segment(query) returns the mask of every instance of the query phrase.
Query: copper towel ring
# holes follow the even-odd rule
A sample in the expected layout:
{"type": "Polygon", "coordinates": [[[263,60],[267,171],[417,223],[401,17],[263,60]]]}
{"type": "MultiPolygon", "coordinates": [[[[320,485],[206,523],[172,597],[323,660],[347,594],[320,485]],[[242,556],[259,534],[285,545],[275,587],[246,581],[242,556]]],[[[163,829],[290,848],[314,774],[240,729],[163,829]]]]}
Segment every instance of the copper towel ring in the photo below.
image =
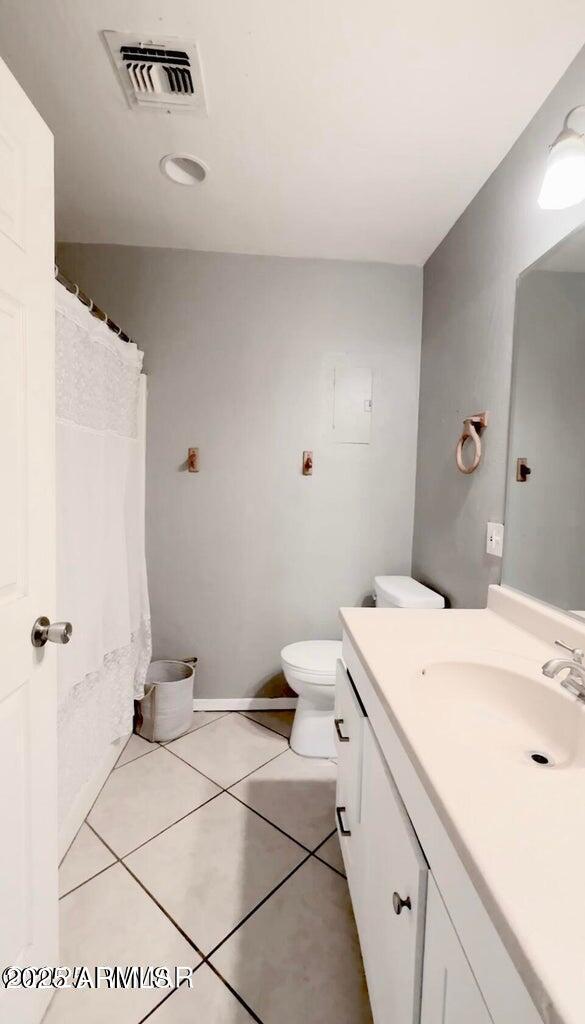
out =
{"type": "Polygon", "coordinates": [[[488,425],[488,412],[481,413],[472,415],[464,420],[464,429],[458,441],[456,449],[456,461],[458,469],[464,474],[468,475],[474,472],[479,465],[482,457],[481,431],[488,425]],[[472,462],[467,466],[463,460],[463,450],[465,443],[469,438],[474,442],[474,456],[472,462]]]}

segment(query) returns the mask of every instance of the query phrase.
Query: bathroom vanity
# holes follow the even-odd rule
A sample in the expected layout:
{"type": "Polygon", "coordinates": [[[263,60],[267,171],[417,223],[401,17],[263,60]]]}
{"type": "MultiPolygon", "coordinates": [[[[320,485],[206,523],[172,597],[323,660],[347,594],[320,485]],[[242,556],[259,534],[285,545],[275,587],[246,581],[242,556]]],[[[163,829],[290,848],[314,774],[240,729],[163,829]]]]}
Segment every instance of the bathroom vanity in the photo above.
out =
{"type": "Polygon", "coordinates": [[[343,661],[338,662],[336,689],[337,825],[360,941],[375,1024],[581,1024],[585,1018],[585,882],[581,861],[585,830],[584,783],[585,751],[585,705],[542,673],[542,664],[555,655],[554,640],[585,648],[585,623],[504,587],[492,587],[485,610],[415,611],[343,609],[343,661]]]}

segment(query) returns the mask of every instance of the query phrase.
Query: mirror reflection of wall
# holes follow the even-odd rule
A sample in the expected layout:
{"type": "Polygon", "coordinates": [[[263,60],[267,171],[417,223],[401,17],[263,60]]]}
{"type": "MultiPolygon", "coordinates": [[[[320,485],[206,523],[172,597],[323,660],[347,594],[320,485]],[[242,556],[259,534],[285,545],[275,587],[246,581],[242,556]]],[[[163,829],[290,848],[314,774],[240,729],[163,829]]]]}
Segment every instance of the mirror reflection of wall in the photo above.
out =
{"type": "Polygon", "coordinates": [[[578,611],[585,608],[585,231],[577,232],[523,275],[518,284],[515,338],[515,366],[512,398],[503,582],[524,592],[562,608],[578,611]],[[525,480],[518,479],[518,458],[525,458],[530,471],[525,480]]]}

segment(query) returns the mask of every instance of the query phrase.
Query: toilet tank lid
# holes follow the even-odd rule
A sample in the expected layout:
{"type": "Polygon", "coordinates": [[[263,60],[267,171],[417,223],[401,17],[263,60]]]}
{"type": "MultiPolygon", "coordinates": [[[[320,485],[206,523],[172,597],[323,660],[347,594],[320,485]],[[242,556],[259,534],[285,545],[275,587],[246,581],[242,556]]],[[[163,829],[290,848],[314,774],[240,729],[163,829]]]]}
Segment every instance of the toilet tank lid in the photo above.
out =
{"type": "Polygon", "coordinates": [[[382,593],[394,606],[402,608],[444,608],[444,598],[429,588],[409,576],[376,576],[374,581],[376,590],[382,593]]]}

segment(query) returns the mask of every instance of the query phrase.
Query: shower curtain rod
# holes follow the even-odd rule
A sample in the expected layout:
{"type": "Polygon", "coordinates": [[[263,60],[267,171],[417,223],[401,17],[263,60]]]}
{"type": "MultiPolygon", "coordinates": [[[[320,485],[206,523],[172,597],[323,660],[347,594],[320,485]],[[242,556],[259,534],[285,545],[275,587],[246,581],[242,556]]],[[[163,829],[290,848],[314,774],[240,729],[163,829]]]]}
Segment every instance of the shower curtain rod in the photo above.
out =
{"type": "Polygon", "coordinates": [[[123,341],[128,343],[132,342],[130,336],[124,331],[80,289],[78,285],[72,282],[61,272],[56,263],[54,270],[56,280],[64,286],[68,291],[76,296],[82,304],[88,308],[91,314],[101,321],[123,341]]]}

